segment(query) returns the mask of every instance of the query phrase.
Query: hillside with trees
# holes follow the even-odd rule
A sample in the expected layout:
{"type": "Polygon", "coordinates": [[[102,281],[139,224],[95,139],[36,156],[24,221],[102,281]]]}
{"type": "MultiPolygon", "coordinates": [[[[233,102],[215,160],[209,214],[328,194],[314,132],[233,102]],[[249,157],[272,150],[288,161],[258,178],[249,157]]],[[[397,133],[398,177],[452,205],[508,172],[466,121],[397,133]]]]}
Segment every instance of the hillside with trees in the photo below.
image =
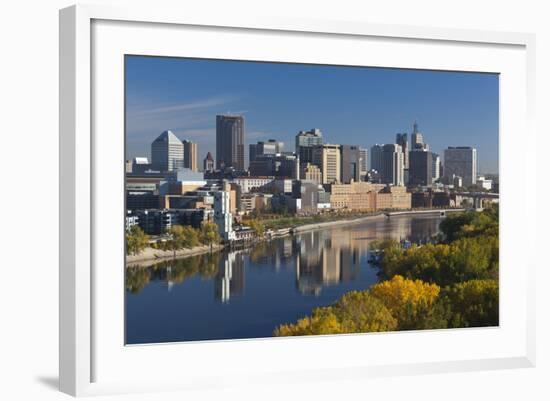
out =
{"type": "Polygon", "coordinates": [[[388,240],[379,241],[376,245],[382,252],[379,274],[381,281],[365,291],[356,291],[346,294],[332,305],[315,309],[310,316],[306,316],[295,323],[281,325],[275,329],[274,336],[286,336],[430,329],[499,326],[499,244],[498,205],[481,212],[470,211],[449,216],[440,224],[441,235],[438,243],[419,246],[415,245],[405,250],[397,242],[388,240]]]}

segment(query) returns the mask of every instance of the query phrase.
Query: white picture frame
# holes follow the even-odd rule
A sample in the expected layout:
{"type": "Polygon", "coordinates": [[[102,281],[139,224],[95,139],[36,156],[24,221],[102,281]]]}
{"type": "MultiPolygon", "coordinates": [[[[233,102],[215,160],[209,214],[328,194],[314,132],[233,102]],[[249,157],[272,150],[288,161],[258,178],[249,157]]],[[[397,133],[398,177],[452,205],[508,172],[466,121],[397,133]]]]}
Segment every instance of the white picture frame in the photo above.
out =
{"type": "MultiPolygon", "coordinates": [[[[101,197],[108,188],[116,188],[120,183],[115,176],[108,184],[102,177],[123,158],[120,148],[123,130],[108,150],[103,135],[113,127],[120,127],[120,76],[120,54],[133,53],[179,56],[175,42],[161,40],[169,35],[191,35],[205,45],[194,49],[194,56],[207,56],[212,38],[226,35],[246,41],[250,35],[261,35],[266,43],[282,43],[288,39],[304,44],[324,41],[328,50],[336,38],[343,50],[326,55],[304,54],[305,61],[317,57],[319,63],[329,62],[328,57],[350,57],[349,64],[365,65],[363,61],[345,55],[347,40],[388,57],[380,66],[408,68],[449,69],[495,72],[505,74],[501,87],[501,131],[500,135],[502,244],[510,244],[517,240],[520,249],[530,249],[529,241],[514,237],[514,227],[534,224],[537,209],[531,206],[523,188],[533,184],[536,160],[512,145],[512,133],[521,129],[523,141],[535,144],[532,113],[534,109],[534,36],[529,34],[379,25],[348,21],[295,20],[291,18],[233,18],[229,21],[214,11],[210,15],[186,14],[185,9],[169,10],[154,8],[115,8],[104,6],[79,5],[60,10],[60,369],[60,390],[73,395],[86,395],[174,389],[196,389],[218,386],[246,385],[247,380],[284,383],[296,380],[322,380],[345,377],[361,378],[374,376],[527,367],[535,365],[534,277],[535,260],[522,258],[515,249],[500,249],[504,264],[518,262],[522,269],[516,278],[505,265],[501,272],[501,312],[505,314],[500,328],[314,337],[295,339],[267,339],[126,347],[120,340],[120,327],[114,328],[123,306],[120,272],[97,270],[97,264],[110,257],[116,267],[124,251],[103,249],[100,241],[111,241],[115,248],[124,237],[115,224],[112,233],[99,232],[121,209],[117,206],[111,211],[106,209],[101,197]],[[399,46],[405,53],[408,46],[437,48],[443,56],[437,62],[429,57],[411,64],[377,48],[399,46]],[[169,367],[177,353],[181,366],[180,374],[140,377],[131,369],[141,360],[147,367],[165,361],[169,367]],[[357,349],[383,348],[394,344],[398,356],[387,358],[372,351],[369,358],[360,359],[361,354],[341,356],[342,347],[357,349]],[[201,360],[216,355],[241,360],[230,370],[207,371],[207,363],[201,360]],[[435,351],[423,359],[406,351],[406,343],[430,345],[435,351]],[[299,356],[291,368],[286,368],[282,357],[290,351],[299,356]],[[113,118],[103,126],[103,110],[106,106],[112,110],[113,118]],[[516,152],[516,166],[507,165],[511,152],[516,152]],[[466,58],[459,63],[451,59],[462,52],[466,58]],[[100,168],[97,162],[99,153],[107,162],[100,168]],[[105,68],[113,68],[113,77],[104,75],[105,68]],[[113,91],[112,99],[103,99],[105,91],[113,91]],[[513,293],[516,298],[513,303],[505,302],[513,293]],[[461,348],[463,344],[471,343],[471,349],[461,348]],[[105,313],[109,303],[114,312],[105,313]],[[183,354],[190,363],[181,363],[183,354]],[[494,52],[494,57],[486,55],[489,50],[494,52]],[[301,363],[307,355],[312,360],[301,363]]],[[[249,43],[240,54],[218,52],[216,56],[246,59],[259,50],[249,43]]],[[[290,49],[287,55],[273,54],[268,58],[293,62],[298,53],[290,49]]]]}

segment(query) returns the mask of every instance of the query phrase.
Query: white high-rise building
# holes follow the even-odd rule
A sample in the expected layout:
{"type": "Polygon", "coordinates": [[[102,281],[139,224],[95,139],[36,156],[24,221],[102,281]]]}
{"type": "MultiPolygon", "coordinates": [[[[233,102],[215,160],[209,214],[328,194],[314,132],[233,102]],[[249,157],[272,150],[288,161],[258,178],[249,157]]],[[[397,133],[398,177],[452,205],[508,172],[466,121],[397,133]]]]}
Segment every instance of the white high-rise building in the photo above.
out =
{"type": "Polygon", "coordinates": [[[233,217],[231,212],[229,184],[224,182],[222,190],[214,192],[214,222],[217,224],[220,236],[226,241],[231,241],[235,239],[235,233],[232,227],[233,217]]]}
{"type": "Polygon", "coordinates": [[[458,176],[462,178],[464,187],[475,185],[477,176],[477,152],[475,148],[462,146],[460,147],[448,147],[444,152],[444,175],[447,182],[452,182],[454,176],[458,176]]]}
{"type": "Polygon", "coordinates": [[[173,171],[184,167],[184,148],[183,144],[170,130],[166,130],[153,141],[151,145],[151,158],[153,168],[162,171],[173,171]]]}
{"type": "Polygon", "coordinates": [[[440,173],[441,163],[440,156],[437,154],[432,152],[432,178],[434,182],[440,178],[440,173]]]}

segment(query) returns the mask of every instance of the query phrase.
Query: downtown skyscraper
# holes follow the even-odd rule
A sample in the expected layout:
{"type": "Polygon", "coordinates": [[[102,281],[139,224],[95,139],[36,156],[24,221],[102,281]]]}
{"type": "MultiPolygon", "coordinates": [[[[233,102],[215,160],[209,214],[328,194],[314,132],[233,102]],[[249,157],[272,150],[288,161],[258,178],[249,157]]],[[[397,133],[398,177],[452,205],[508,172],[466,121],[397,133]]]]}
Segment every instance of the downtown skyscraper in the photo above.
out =
{"type": "Polygon", "coordinates": [[[379,173],[381,172],[382,166],[382,160],[383,144],[376,144],[371,147],[370,156],[370,168],[371,170],[375,170],[379,173]]]}
{"type": "Polygon", "coordinates": [[[428,186],[432,184],[433,180],[433,156],[432,152],[421,150],[416,150],[409,153],[409,185],[415,185],[428,186]]]}
{"type": "Polygon", "coordinates": [[[463,187],[473,186],[476,182],[477,174],[477,153],[476,148],[463,146],[453,147],[451,146],[444,150],[444,175],[447,182],[452,184],[454,177],[461,177],[463,181],[463,187]]]}
{"type": "Polygon", "coordinates": [[[184,167],[184,148],[183,144],[170,130],[166,130],[159,135],[151,144],[151,157],[152,167],[162,172],[177,170],[184,167]]]}
{"type": "Polygon", "coordinates": [[[342,183],[349,183],[353,180],[355,182],[361,181],[361,158],[360,147],[353,145],[340,145],[340,159],[341,165],[340,170],[342,183]]]}
{"type": "Polygon", "coordinates": [[[282,153],[284,148],[284,143],[273,139],[269,139],[268,141],[260,141],[255,144],[249,144],[249,163],[255,161],[258,156],[269,155],[274,155],[282,153]]]}
{"type": "Polygon", "coordinates": [[[368,150],[365,148],[359,148],[360,158],[360,172],[361,180],[364,180],[367,174],[368,170],[368,150]]]}
{"type": "Polygon", "coordinates": [[[396,135],[396,139],[395,143],[401,146],[401,149],[403,153],[404,161],[404,168],[407,169],[409,168],[409,152],[408,137],[407,133],[397,133],[396,135]]]}
{"type": "Polygon", "coordinates": [[[244,158],[244,146],[245,126],[244,117],[237,115],[216,115],[216,167],[220,169],[231,167],[239,171],[244,171],[245,167],[244,158]]]}
{"type": "Polygon", "coordinates": [[[295,140],[295,153],[299,158],[301,163],[313,163],[313,148],[323,144],[323,136],[321,130],[315,128],[308,131],[301,131],[296,135],[295,140]]]}
{"type": "Polygon", "coordinates": [[[198,156],[197,143],[186,140],[182,141],[184,152],[184,167],[192,170],[193,171],[198,171],[198,162],[197,158],[198,156]]]}
{"type": "Polygon", "coordinates": [[[411,151],[418,150],[429,150],[429,146],[424,142],[424,138],[422,133],[418,130],[418,123],[415,121],[413,125],[413,131],[411,135],[411,145],[409,150],[411,151]]]}
{"type": "Polygon", "coordinates": [[[398,186],[402,186],[405,184],[404,179],[404,156],[400,145],[394,144],[384,144],[382,150],[381,171],[380,171],[382,183],[398,186]]]}

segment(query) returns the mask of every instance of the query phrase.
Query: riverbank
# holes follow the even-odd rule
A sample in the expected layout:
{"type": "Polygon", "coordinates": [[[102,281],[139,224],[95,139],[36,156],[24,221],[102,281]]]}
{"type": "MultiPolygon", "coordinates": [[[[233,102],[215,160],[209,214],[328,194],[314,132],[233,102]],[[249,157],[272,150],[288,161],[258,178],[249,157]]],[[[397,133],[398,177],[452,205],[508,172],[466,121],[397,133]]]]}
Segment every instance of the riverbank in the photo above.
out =
{"type": "Polygon", "coordinates": [[[379,213],[381,214],[372,215],[350,219],[329,221],[325,222],[316,223],[308,224],[291,228],[291,232],[294,234],[317,230],[322,229],[335,227],[356,224],[363,223],[369,221],[381,219],[385,218],[384,213],[379,213]]]}
{"type": "MultiPolygon", "coordinates": [[[[204,254],[210,252],[210,246],[199,246],[189,249],[184,249],[176,251],[165,251],[148,247],[138,255],[127,255],[126,260],[126,265],[144,265],[156,261],[161,261],[176,258],[184,258],[204,254]]],[[[338,219],[334,220],[288,227],[277,230],[279,232],[288,230],[288,234],[276,236],[279,237],[335,227],[353,225],[387,218],[386,213],[380,212],[381,213],[347,219],[338,219]]],[[[432,214],[440,213],[444,210],[438,209],[432,210],[391,212],[389,216],[402,216],[432,214]]],[[[212,247],[213,252],[223,250],[225,246],[220,244],[212,247]]],[[[444,212],[459,212],[465,209],[448,209],[444,212]]],[[[262,240],[251,243],[256,244],[262,240]]]]}
{"type": "MultiPolygon", "coordinates": [[[[210,246],[202,245],[204,246],[199,246],[188,249],[183,249],[175,251],[165,251],[148,247],[143,250],[139,255],[126,255],[126,265],[135,265],[139,266],[145,264],[149,265],[152,261],[156,261],[160,262],[166,260],[177,258],[184,258],[198,255],[208,253],[210,252],[210,246]]],[[[225,245],[218,244],[212,246],[212,251],[215,252],[222,250],[225,245]]]]}
{"type": "Polygon", "coordinates": [[[413,210],[393,212],[386,213],[382,212],[376,214],[344,220],[338,220],[326,222],[308,224],[296,227],[291,229],[292,233],[300,233],[314,230],[347,225],[363,223],[369,221],[395,216],[395,217],[404,216],[410,216],[432,214],[449,213],[462,212],[466,209],[434,209],[430,210],[413,210]]]}

